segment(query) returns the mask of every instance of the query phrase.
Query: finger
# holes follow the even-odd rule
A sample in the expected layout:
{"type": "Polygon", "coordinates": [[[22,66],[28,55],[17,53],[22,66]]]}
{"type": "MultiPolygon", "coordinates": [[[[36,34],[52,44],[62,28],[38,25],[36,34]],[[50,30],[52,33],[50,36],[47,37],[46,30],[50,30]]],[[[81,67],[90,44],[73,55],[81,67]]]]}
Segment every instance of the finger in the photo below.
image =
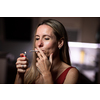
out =
{"type": "Polygon", "coordinates": [[[41,54],[38,52],[37,51],[37,55],[41,60],[43,58],[41,54]]]}
{"type": "Polygon", "coordinates": [[[17,60],[16,65],[20,64],[21,65],[28,65],[28,62],[26,61],[18,61],[17,60]]]}
{"type": "Polygon", "coordinates": [[[39,58],[38,58],[35,60],[39,61],[39,58]]]}
{"type": "Polygon", "coordinates": [[[38,50],[42,56],[42,57],[46,57],[42,50],[41,49],[37,47],[38,50]]]}
{"type": "Polygon", "coordinates": [[[19,61],[28,61],[28,58],[24,57],[20,57],[16,60],[19,61]]]}
{"type": "Polygon", "coordinates": [[[53,58],[53,54],[54,53],[50,54],[49,60],[52,65],[53,58]]]}
{"type": "Polygon", "coordinates": [[[27,71],[23,69],[17,69],[17,71],[21,73],[25,73],[27,71]]]}
{"type": "Polygon", "coordinates": [[[23,68],[25,69],[29,66],[25,65],[17,65],[16,68],[18,69],[19,68],[23,68]]]}
{"type": "Polygon", "coordinates": [[[37,68],[39,65],[37,61],[36,66],[37,68]]]}
{"type": "Polygon", "coordinates": [[[35,50],[36,51],[38,51],[36,47],[35,50]]]}

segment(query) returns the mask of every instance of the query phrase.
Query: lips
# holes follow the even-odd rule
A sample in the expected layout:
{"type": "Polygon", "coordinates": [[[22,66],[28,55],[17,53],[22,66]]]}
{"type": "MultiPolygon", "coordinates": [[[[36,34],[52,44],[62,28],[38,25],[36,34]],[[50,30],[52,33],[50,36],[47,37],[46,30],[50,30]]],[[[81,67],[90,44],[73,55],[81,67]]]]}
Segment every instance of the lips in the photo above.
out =
{"type": "Polygon", "coordinates": [[[45,50],[41,50],[45,53],[47,52],[45,50]]]}
{"type": "Polygon", "coordinates": [[[46,51],[44,50],[42,50],[45,55],[46,53],[46,51]]]}

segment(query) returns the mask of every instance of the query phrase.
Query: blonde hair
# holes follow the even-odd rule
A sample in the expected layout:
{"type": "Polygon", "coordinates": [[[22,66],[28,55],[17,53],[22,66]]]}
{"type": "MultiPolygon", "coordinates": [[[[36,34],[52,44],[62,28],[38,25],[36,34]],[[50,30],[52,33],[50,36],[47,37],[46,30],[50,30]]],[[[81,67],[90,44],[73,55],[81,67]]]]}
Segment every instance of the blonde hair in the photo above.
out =
{"type": "MultiPolygon", "coordinates": [[[[62,38],[64,39],[64,44],[62,48],[60,50],[60,58],[61,60],[69,65],[71,65],[69,53],[68,38],[67,33],[64,27],[59,21],[52,19],[47,19],[49,20],[44,20],[43,22],[38,25],[39,28],[39,26],[44,24],[49,26],[53,28],[53,32],[55,35],[58,41],[62,38]]],[[[25,75],[24,83],[31,83],[35,81],[38,77],[40,74],[38,70],[37,69],[35,63],[36,65],[36,55],[37,54],[33,53],[33,58],[32,63],[29,69],[25,75]]],[[[34,36],[34,41],[33,50],[35,47],[35,33],[34,36]]]]}

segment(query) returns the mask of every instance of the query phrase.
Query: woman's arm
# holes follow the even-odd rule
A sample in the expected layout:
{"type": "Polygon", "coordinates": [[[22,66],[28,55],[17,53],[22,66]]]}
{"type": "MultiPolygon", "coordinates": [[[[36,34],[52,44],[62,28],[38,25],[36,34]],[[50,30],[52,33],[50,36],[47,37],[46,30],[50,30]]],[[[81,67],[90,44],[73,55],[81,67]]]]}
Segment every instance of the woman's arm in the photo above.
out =
{"type": "Polygon", "coordinates": [[[14,82],[15,84],[23,84],[24,83],[24,74],[25,74],[26,70],[28,68],[28,59],[24,55],[23,53],[22,54],[20,54],[20,57],[17,59],[17,62],[16,62],[17,74],[16,74],[15,82],[14,82]],[[24,57],[23,56],[24,56],[24,57]]]}
{"type": "Polygon", "coordinates": [[[17,72],[14,84],[23,84],[24,82],[24,74],[22,73],[18,74],[20,73],[17,72]]]}
{"type": "Polygon", "coordinates": [[[46,72],[42,74],[44,82],[44,84],[53,84],[54,83],[52,77],[52,75],[50,71],[46,72]]]}
{"type": "MultiPolygon", "coordinates": [[[[50,54],[49,59],[47,58],[45,54],[44,54],[42,50],[39,49],[41,48],[38,48],[39,52],[36,52],[38,57],[37,56],[37,60],[36,65],[39,71],[43,77],[44,83],[45,84],[52,84],[53,82],[52,75],[50,71],[52,64],[52,60],[53,54],[50,54]]],[[[36,50],[37,50],[37,49],[36,48],[36,50]]]]}
{"type": "Polygon", "coordinates": [[[68,73],[65,79],[64,84],[76,84],[78,81],[79,73],[77,69],[75,68],[71,68],[68,73]]]}

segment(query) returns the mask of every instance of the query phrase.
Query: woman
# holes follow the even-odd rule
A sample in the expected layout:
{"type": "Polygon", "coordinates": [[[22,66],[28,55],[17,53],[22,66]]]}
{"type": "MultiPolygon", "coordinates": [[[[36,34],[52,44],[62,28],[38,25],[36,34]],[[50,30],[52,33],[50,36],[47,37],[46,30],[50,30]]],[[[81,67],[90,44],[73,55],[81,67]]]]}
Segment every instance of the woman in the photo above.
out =
{"type": "Polygon", "coordinates": [[[16,84],[20,83],[19,84],[23,83],[28,84],[26,83],[32,84],[30,83],[39,84],[68,84],[73,84],[77,83],[78,77],[78,71],[76,68],[72,67],[71,66],[69,54],[69,50],[68,43],[67,34],[65,29],[63,25],[59,22],[57,20],[49,19],[50,20],[45,20],[40,24],[38,26],[34,35],[34,41],[33,50],[35,50],[38,52],[33,52],[33,58],[31,66],[28,69],[28,59],[25,57],[23,57],[23,53],[19,55],[21,56],[17,59],[16,65],[17,69],[17,73],[15,81],[16,84]]]}

